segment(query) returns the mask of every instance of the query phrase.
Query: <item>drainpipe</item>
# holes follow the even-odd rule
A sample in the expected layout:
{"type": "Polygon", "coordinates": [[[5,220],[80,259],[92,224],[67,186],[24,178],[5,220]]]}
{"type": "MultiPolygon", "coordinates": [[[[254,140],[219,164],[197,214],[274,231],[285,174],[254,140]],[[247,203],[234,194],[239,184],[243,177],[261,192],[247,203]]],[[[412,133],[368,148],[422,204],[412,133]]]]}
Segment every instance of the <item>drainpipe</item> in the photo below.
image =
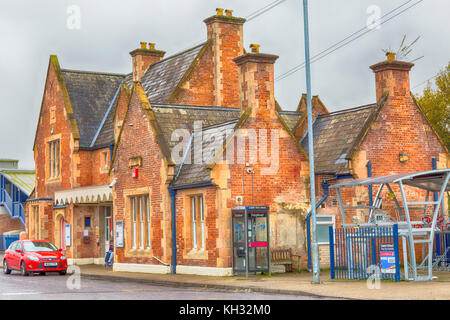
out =
{"type": "MultiPolygon", "coordinates": [[[[350,178],[354,178],[350,175],[346,175],[338,176],[336,175],[335,177],[328,179],[323,180],[322,184],[322,188],[324,192],[324,194],[322,198],[318,201],[316,205],[316,209],[327,199],[328,195],[328,190],[329,186],[328,182],[332,180],[345,179],[350,178]]],[[[311,260],[311,232],[310,219],[312,214],[311,210],[307,215],[306,219],[307,233],[307,241],[308,265],[308,269],[311,273],[312,270],[311,265],[312,258],[311,260]]]]}
{"type": "MultiPolygon", "coordinates": [[[[368,186],[369,194],[369,205],[372,206],[373,204],[373,196],[372,185],[370,185],[368,186]]],[[[372,177],[372,166],[370,161],[368,161],[366,165],[367,169],[367,177],[372,177]]]]}
{"type": "Polygon", "coordinates": [[[172,268],[171,272],[172,274],[176,274],[176,261],[177,263],[176,257],[177,253],[176,240],[176,190],[174,189],[169,189],[170,197],[171,195],[172,205],[172,268]]]}

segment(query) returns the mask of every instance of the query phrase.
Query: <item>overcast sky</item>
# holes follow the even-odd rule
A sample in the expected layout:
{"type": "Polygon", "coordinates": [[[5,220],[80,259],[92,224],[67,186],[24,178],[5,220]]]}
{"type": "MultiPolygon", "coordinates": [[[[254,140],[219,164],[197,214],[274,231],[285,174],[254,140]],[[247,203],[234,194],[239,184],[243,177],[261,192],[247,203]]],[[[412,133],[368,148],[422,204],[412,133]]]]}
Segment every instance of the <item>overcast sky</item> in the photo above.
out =
{"type": "MultiPolygon", "coordinates": [[[[166,50],[166,57],[206,39],[206,28],[202,20],[214,14],[217,7],[232,9],[235,16],[246,17],[275,0],[89,0],[83,1],[69,0],[0,0],[0,158],[19,158],[21,168],[34,168],[32,148],[43,91],[44,83],[50,54],[57,54],[62,68],[120,73],[131,73],[131,58],[128,53],[138,47],[140,41],[155,42],[157,49],[166,50]],[[73,28],[73,11],[68,13],[68,8],[74,5],[80,9],[80,29],[73,28]]],[[[424,56],[411,71],[411,87],[415,86],[432,77],[449,62],[450,45],[448,13],[450,9],[450,0],[425,0],[365,35],[311,65],[313,95],[318,94],[329,110],[333,111],[375,102],[374,76],[369,66],[384,59],[383,49],[390,48],[397,49],[404,34],[409,41],[421,36],[410,57],[424,56]]],[[[287,0],[244,25],[244,40],[246,49],[252,43],[261,44],[261,52],[280,55],[275,67],[276,77],[304,62],[303,14],[301,0],[287,0]]],[[[406,2],[405,0],[309,0],[310,37],[310,51],[313,56],[365,26],[376,11],[368,7],[374,5],[379,7],[381,16],[406,2]]],[[[305,70],[303,69],[276,83],[275,96],[284,110],[295,110],[302,92],[306,92],[305,85],[305,70]]],[[[400,9],[405,9],[419,0],[413,0],[400,9]]],[[[419,93],[426,85],[422,85],[412,90],[419,93]]]]}

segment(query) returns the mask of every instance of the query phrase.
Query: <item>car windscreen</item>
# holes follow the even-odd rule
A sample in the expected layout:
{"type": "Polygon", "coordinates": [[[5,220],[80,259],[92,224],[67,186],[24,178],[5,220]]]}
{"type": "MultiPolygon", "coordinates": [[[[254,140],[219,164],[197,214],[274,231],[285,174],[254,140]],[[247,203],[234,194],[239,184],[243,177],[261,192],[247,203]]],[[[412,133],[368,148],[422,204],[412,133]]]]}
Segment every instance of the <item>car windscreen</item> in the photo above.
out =
{"type": "Polygon", "coordinates": [[[49,251],[58,251],[57,247],[52,244],[48,242],[33,241],[31,242],[25,242],[23,243],[24,247],[24,249],[26,252],[30,252],[49,251]]]}

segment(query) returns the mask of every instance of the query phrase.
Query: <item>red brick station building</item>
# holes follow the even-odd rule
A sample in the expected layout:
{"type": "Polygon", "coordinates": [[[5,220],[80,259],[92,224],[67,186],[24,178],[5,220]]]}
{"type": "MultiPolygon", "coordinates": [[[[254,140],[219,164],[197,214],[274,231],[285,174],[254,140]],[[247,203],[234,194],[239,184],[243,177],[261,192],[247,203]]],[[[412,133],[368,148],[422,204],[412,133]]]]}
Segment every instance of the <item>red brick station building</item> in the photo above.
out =
{"type": "MultiPolygon", "coordinates": [[[[274,68],[278,56],[259,52],[259,45],[252,45],[248,53],[243,47],[243,28],[245,19],[232,16],[232,11],[218,9],[216,14],[204,20],[207,33],[206,42],[168,57],[152,43],[144,43],[131,53],[132,69],[128,75],[63,69],[55,55],[50,56],[47,75],[34,143],[36,185],[26,204],[26,237],[48,239],[65,250],[70,264],[103,264],[106,250],[114,243],[114,270],[159,273],[169,273],[175,260],[177,274],[230,275],[232,271],[232,246],[231,209],[237,206],[269,206],[270,244],[272,249],[292,249],[294,268],[305,268],[307,259],[305,217],[309,210],[309,172],[306,127],[306,99],[303,95],[296,111],[285,111],[274,98],[274,68]],[[268,150],[273,162],[252,159],[252,150],[268,150]],[[211,155],[207,161],[194,161],[198,153],[211,155]],[[177,149],[182,138],[188,143],[184,151],[177,149]],[[175,134],[179,129],[186,134],[181,138],[175,134]]],[[[410,92],[409,73],[413,64],[392,59],[375,64],[363,72],[375,72],[376,100],[373,104],[350,108],[330,113],[318,97],[313,98],[314,139],[317,201],[323,196],[322,182],[335,183],[338,178],[354,179],[368,176],[367,167],[370,163],[372,176],[431,170],[433,160],[439,168],[449,168],[449,154],[410,92]],[[399,154],[408,154],[407,161],[399,160],[399,154]]],[[[327,226],[341,224],[335,194],[331,192],[318,209],[318,226],[322,265],[327,264],[327,226]]],[[[344,202],[353,203],[368,199],[368,193],[355,192],[344,194],[344,202]]]]}

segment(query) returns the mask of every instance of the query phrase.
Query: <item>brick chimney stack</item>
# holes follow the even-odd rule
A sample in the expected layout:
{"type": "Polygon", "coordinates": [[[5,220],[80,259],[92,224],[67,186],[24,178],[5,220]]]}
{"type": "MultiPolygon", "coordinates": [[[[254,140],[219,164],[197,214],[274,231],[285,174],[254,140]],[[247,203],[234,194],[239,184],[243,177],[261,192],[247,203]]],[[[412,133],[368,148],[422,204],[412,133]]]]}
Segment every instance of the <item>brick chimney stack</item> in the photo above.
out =
{"type": "Polygon", "coordinates": [[[253,44],[250,47],[252,52],[241,55],[233,60],[239,68],[239,94],[241,113],[245,112],[248,107],[252,108],[251,118],[259,118],[269,120],[274,118],[276,111],[274,93],[274,64],[278,56],[259,52],[259,45],[253,44]]]}
{"type": "Polygon", "coordinates": [[[140,80],[150,65],[161,60],[165,56],[165,51],[157,50],[155,48],[155,43],[149,43],[149,47],[147,49],[147,42],[140,42],[141,47],[130,52],[131,57],[132,55],[133,75],[133,81],[140,81],[140,80]]]}
{"type": "Polygon", "coordinates": [[[233,61],[233,59],[243,54],[243,24],[247,21],[243,18],[234,17],[231,10],[226,9],[224,15],[224,8],[216,8],[216,15],[210,17],[204,20],[207,27],[207,39],[212,42],[214,77],[214,92],[215,100],[214,104],[218,106],[239,107],[238,82],[239,76],[237,67],[233,61]]]}
{"type": "Polygon", "coordinates": [[[376,88],[376,97],[377,101],[380,99],[384,92],[388,92],[390,98],[404,98],[409,99],[410,95],[410,85],[409,72],[414,65],[414,64],[407,62],[395,60],[395,54],[391,53],[387,53],[387,60],[384,61],[371,66],[370,67],[375,74],[376,88]]]}

